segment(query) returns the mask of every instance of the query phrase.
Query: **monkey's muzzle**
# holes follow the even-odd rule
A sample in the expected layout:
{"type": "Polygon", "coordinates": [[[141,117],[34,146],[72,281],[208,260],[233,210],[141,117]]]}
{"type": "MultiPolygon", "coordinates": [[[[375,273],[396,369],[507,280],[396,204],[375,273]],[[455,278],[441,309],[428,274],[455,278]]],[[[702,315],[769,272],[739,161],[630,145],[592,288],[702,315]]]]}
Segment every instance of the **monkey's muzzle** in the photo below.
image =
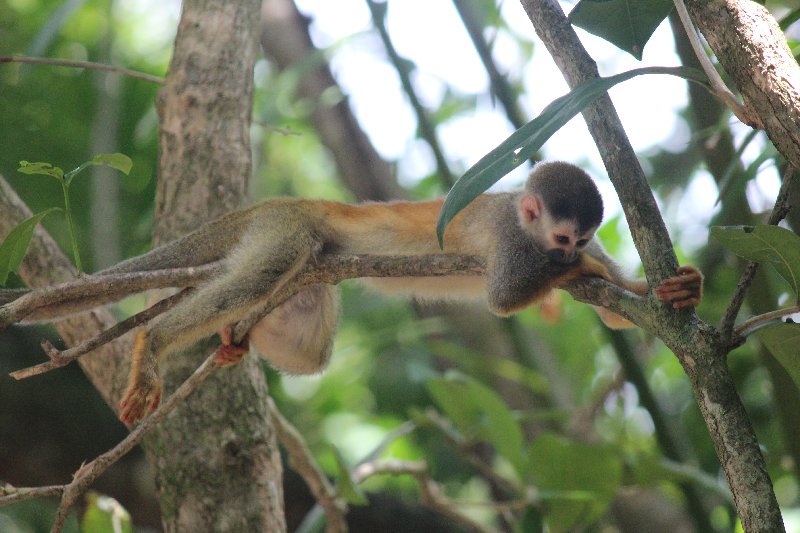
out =
{"type": "Polygon", "coordinates": [[[567,254],[563,249],[557,248],[553,248],[546,251],[546,255],[552,262],[563,265],[567,265],[573,263],[577,258],[579,254],[572,252],[574,253],[567,254]]]}

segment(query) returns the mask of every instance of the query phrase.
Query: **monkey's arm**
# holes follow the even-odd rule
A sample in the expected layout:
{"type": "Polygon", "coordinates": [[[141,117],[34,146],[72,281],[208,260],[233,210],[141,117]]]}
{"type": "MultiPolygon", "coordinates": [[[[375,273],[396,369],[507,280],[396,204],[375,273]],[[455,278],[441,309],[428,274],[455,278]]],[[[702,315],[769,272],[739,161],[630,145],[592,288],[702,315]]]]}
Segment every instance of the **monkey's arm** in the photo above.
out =
{"type": "MultiPolygon", "coordinates": [[[[698,307],[702,301],[703,283],[703,277],[701,272],[693,266],[686,265],[677,268],[677,275],[666,279],[653,289],[660,301],[670,303],[677,309],[689,306],[698,307]]],[[[650,288],[646,280],[642,279],[631,279],[624,275],[619,267],[605,252],[599,244],[593,243],[584,253],[584,261],[590,264],[585,275],[600,277],[642,297],[646,295],[650,288]]],[[[619,329],[635,327],[633,323],[621,316],[603,307],[595,306],[596,311],[607,326],[613,329],[619,329]]]]}

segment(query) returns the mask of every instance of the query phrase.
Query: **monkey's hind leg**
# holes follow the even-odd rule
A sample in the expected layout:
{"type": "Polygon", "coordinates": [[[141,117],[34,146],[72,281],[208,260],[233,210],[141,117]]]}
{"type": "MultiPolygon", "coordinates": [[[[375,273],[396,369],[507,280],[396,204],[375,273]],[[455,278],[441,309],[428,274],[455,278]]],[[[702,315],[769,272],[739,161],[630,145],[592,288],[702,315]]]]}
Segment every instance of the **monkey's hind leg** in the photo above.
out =
{"type": "Polygon", "coordinates": [[[307,235],[296,233],[271,246],[256,248],[250,246],[232,257],[228,272],[198,289],[196,293],[163,315],[146,330],[137,337],[128,387],[121,405],[120,419],[128,425],[143,417],[148,409],[152,410],[157,406],[161,396],[161,383],[158,373],[158,362],[159,358],[242,319],[291,278],[305,265],[318,247],[312,238],[307,235]]]}

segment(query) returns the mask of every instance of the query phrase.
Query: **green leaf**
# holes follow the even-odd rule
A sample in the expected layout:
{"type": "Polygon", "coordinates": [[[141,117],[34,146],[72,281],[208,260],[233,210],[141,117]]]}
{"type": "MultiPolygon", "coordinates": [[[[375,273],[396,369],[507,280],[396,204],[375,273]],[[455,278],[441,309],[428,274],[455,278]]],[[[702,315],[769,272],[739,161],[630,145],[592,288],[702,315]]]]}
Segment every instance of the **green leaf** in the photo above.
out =
{"type": "Polygon", "coordinates": [[[514,533],[542,533],[545,531],[544,526],[544,519],[541,510],[535,507],[529,506],[524,511],[521,518],[514,524],[514,533]]]}
{"type": "Polygon", "coordinates": [[[431,395],[442,410],[462,432],[486,441],[493,445],[499,454],[510,462],[520,473],[524,472],[525,462],[523,451],[523,436],[519,423],[505,402],[491,389],[476,380],[455,372],[448,372],[444,378],[428,380],[427,386],[431,395]]]}
{"type": "Polygon", "coordinates": [[[133,533],[133,528],[131,518],[127,510],[113,498],[93,492],[89,492],[86,496],[86,500],[87,504],[86,509],[81,519],[81,533],[133,533]]]}
{"type": "Polygon", "coordinates": [[[580,0],[568,16],[572,24],[600,37],[641,60],[643,49],[657,27],[668,15],[674,7],[673,0],[580,0]]]}
{"type": "Polygon", "coordinates": [[[711,235],[716,239],[726,248],[738,255],[748,260],[772,265],[783,278],[788,282],[795,294],[800,304],[800,236],[789,230],[777,226],[765,225],[741,226],[711,227],[711,235]]]}
{"type": "Polygon", "coordinates": [[[337,491],[339,496],[349,503],[355,505],[365,505],[369,503],[365,494],[352,478],[350,470],[341,454],[337,448],[333,447],[333,454],[336,461],[338,472],[338,479],[337,491]]]}
{"type": "Polygon", "coordinates": [[[132,160],[127,156],[120,153],[113,153],[111,154],[101,154],[96,156],[91,160],[84,162],[78,167],[66,173],[65,178],[68,187],[71,183],[72,179],[84,170],[90,166],[107,165],[128,175],[132,167],[132,160]]]}
{"type": "Polygon", "coordinates": [[[101,154],[96,156],[92,159],[92,163],[99,165],[104,164],[122,172],[126,175],[128,175],[132,167],[132,160],[127,155],[120,153],[113,153],[109,154],[101,154]]]}
{"type": "Polygon", "coordinates": [[[45,162],[40,162],[32,163],[23,160],[19,162],[20,166],[17,170],[22,173],[31,175],[36,174],[47,175],[55,178],[60,181],[63,180],[64,174],[63,170],[58,167],[53,167],[52,164],[45,162]]]}
{"type": "Polygon", "coordinates": [[[798,357],[798,352],[800,345],[800,324],[786,324],[779,324],[758,330],[756,333],[759,339],[786,370],[792,378],[797,388],[800,389],[800,357],[798,357]]]}
{"type": "Polygon", "coordinates": [[[588,524],[603,515],[616,494],[622,479],[622,463],[617,453],[610,447],[593,445],[571,441],[563,437],[547,433],[540,436],[531,444],[529,452],[529,466],[531,475],[539,490],[540,497],[546,500],[547,511],[546,520],[552,532],[569,531],[579,523],[588,524]]]}
{"type": "Polygon", "coordinates": [[[440,246],[443,246],[445,227],[468,204],[506,174],[526,161],[559,129],[598,97],[615,85],[639,75],[652,74],[666,74],[678,76],[705,84],[707,79],[701,72],[695,69],[683,67],[648,67],[633,70],[605,78],[598,78],[590,80],[550,103],[539,116],[519,129],[470,168],[454,185],[446,197],[437,221],[437,235],[440,246]]]}
{"type": "Polygon", "coordinates": [[[4,285],[7,281],[9,273],[16,271],[19,267],[26,253],[34,232],[36,225],[40,223],[46,216],[55,211],[61,211],[61,208],[50,208],[31,217],[21,222],[11,230],[0,245],[0,285],[4,285]]]}

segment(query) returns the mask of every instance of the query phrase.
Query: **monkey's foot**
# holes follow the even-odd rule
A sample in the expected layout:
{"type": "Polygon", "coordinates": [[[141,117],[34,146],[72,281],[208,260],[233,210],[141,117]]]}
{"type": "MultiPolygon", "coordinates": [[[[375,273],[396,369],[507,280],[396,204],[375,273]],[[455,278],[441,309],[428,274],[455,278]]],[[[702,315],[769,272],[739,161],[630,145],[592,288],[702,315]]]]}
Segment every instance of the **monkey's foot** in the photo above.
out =
{"type": "Polygon", "coordinates": [[[154,386],[131,385],[120,404],[121,412],[119,418],[129,429],[133,423],[144,417],[147,412],[152,412],[158,407],[161,397],[161,386],[160,383],[154,386]]]}
{"type": "Polygon", "coordinates": [[[220,366],[228,366],[239,363],[244,355],[249,352],[249,337],[246,335],[239,344],[233,341],[233,326],[229,325],[218,332],[219,336],[221,340],[221,344],[218,348],[215,355],[215,363],[220,366]]]}
{"type": "Polygon", "coordinates": [[[689,306],[696,307],[699,305],[702,299],[703,281],[703,274],[693,266],[683,266],[676,269],[679,275],[663,280],[661,284],[654,289],[656,294],[661,301],[671,302],[673,307],[677,309],[689,306]]]}

